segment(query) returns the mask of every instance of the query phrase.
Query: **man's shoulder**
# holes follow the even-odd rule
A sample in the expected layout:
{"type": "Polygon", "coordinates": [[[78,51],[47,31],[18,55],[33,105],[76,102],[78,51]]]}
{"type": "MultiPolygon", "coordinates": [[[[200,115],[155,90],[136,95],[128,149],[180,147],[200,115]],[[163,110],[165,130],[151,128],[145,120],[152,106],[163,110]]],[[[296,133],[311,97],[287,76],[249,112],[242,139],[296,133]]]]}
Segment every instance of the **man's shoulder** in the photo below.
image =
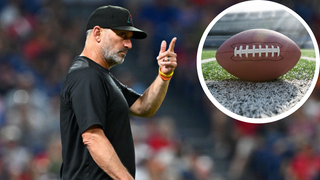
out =
{"type": "Polygon", "coordinates": [[[75,58],[70,67],[65,80],[64,85],[65,86],[73,85],[77,84],[81,84],[92,81],[93,82],[100,81],[102,80],[104,76],[103,75],[99,70],[91,66],[89,61],[86,58],[80,57],[79,56],[75,58]]]}
{"type": "Polygon", "coordinates": [[[93,76],[94,77],[99,76],[100,72],[96,67],[92,66],[92,63],[88,60],[90,59],[84,58],[86,57],[77,56],[72,63],[72,64],[69,69],[68,74],[68,76],[76,76],[85,77],[89,78],[93,76]]]}
{"type": "Polygon", "coordinates": [[[69,69],[68,74],[69,74],[77,70],[84,69],[91,69],[88,61],[86,58],[79,56],[77,56],[73,61],[71,67],[69,69]]]}

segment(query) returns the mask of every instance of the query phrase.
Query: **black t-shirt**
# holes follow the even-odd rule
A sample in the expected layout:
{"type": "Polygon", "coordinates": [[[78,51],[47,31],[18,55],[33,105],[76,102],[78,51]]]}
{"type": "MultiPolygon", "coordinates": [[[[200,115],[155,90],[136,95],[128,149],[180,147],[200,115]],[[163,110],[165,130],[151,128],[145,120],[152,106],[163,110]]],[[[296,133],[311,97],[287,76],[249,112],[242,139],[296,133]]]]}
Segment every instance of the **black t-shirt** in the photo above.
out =
{"type": "Polygon", "coordinates": [[[122,163],[133,177],[135,176],[135,159],[133,142],[129,118],[129,107],[141,96],[131,89],[126,87],[113,77],[109,71],[88,58],[81,56],[77,56],[73,62],[70,68],[63,86],[60,97],[61,101],[60,118],[62,149],[62,154],[63,162],[61,167],[60,176],[60,180],[107,180],[111,179],[94,161],[82,140],[82,133],[90,127],[94,125],[100,126],[113,146],[122,163]]]}

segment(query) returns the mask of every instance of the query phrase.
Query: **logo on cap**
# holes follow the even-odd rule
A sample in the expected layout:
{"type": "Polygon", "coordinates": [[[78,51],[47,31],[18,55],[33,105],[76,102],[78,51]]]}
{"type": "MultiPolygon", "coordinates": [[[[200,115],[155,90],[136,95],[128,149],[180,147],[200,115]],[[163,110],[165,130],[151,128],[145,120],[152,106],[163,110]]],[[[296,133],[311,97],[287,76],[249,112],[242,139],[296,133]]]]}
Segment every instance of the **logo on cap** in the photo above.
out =
{"type": "Polygon", "coordinates": [[[131,13],[130,12],[127,22],[133,25],[133,21],[131,13]]]}

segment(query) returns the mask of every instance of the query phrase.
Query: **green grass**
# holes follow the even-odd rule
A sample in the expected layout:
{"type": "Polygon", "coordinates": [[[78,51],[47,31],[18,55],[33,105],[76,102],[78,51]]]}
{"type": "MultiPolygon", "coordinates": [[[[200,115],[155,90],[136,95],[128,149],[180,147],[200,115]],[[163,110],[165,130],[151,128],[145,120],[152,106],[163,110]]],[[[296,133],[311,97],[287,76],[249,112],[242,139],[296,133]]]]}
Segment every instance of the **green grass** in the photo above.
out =
{"type": "Polygon", "coordinates": [[[217,61],[213,61],[206,63],[202,64],[202,68],[203,76],[205,81],[212,80],[216,80],[214,81],[221,80],[238,79],[238,78],[234,76],[229,73],[218,64],[217,61]]]}
{"type": "MultiPolygon", "coordinates": [[[[288,73],[278,78],[280,79],[293,80],[295,79],[300,80],[312,80],[313,78],[316,65],[316,62],[302,59],[299,60],[299,61],[294,68],[292,68],[288,73]]],[[[229,80],[238,79],[238,78],[232,75],[222,68],[217,62],[218,61],[210,61],[212,62],[204,63],[202,65],[202,70],[205,81],[212,80],[229,80]]],[[[215,50],[203,50],[201,59],[207,59],[215,57],[215,50]]],[[[301,49],[302,54],[301,56],[316,58],[315,51],[312,49],[303,49],[302,51],[301,49]]]]}
{"type": "Polygon", "coordinates": [[[279,79],[294,80],[294,79],[301,80],[311,80],[313,79],[316,65],[316,63],[315,61],[311,61],[302,59],[300,59],[296,66],[284,75],[280,77],[279,78],[279,79]]]}
{"type": "Polygon", "coordinates": [[[204,60],[202,59],[207,59],[215,57],[216,51],[217,50],[204,50],[202,51],[202,55],[201,59],[204,60]]]}
{"type": "Polygon", "coordinates": [[[301,53],[302,58],[304,56],[305,57],[309,57],[316,58],[316,55],[314,49],[303,49],[302,48],[301,53]]]}

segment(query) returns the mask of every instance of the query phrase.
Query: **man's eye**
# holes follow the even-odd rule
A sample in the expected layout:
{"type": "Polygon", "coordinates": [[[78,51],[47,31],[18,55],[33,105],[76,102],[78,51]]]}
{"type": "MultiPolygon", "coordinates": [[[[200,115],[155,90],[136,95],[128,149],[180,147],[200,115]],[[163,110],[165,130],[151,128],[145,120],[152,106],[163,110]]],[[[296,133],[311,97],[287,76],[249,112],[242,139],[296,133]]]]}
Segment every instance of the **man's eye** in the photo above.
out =
{"type": "Polygon", "coordinates": [[[124,38],[126,37],[126,33],[122,32],[121,34],[120,32],[120,36],[124,38]]]}

